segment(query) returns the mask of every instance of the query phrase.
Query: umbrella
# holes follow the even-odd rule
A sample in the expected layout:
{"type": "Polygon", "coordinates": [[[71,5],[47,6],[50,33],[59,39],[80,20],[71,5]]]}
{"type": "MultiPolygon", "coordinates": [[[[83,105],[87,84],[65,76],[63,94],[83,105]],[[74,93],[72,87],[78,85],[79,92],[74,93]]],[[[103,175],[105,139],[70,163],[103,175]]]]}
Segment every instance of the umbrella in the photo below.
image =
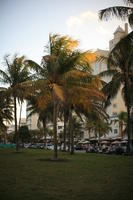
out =
{"type": "Polygon", "coordinates": [[[101,144],[107,144],[111,142],[108,141],[102,141],[101,144]]]}
{"type": "Polygon", "coordinates": [[[115,141],[110,144],[120,144],[120,142],[119,141],[115,141]]]}

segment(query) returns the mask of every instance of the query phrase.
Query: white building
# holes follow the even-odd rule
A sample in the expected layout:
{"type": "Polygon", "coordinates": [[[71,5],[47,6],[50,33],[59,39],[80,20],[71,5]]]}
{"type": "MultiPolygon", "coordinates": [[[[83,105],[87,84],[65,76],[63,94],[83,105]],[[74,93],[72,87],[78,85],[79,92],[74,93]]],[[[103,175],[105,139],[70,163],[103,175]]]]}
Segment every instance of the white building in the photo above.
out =
{"type": "MultiPolygon", "coordinates": [[[[120,89],[116,97],[111,101],[111,105],[107,108],[107,112],[110,118],[110,120],[115,121],[113,120],[118,119],[118,114],[122,111],[126,111],[126,109],[121,93],[121,89],[120,89]]],[[[109,53],[120,40],[128,34],[128,25],[126,22],[125,26],[125,30],[124,30],[119,26],[114,33],[114,35],[113,39],[109,41],[109,51],[107,51],[99,49],[95,52],[100,56],[102,56],[107,57],[109,53]]],[[[93,63],[92,67],[93,67],[94,74],[98,74],[103,71],[107,70],[107,66],[106,62],[102,61],[98,62],[93,63]]],[[[120,136],[119,128],[119,124],[117,123],[112,123],[111,127],[112,129],[113,130],[109,132],[108,137],[113,138],[120,136]]],[[[103,79],[105,82],[109,82],[111,78],[107,77],[103,77],[105,78],[103,79]]]]}

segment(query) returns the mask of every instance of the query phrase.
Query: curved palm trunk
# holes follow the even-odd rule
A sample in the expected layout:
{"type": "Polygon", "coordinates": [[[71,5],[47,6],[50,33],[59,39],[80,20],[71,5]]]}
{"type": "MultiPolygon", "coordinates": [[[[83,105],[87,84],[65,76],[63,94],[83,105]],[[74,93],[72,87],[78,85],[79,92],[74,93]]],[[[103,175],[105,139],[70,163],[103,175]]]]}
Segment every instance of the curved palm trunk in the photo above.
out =
{"type": "Polygon", "coordinates": [[[57,160],[58,155],[57,152],[57,103],[55,99],[54,101],[53,116],[53,125],[54,139],[54,152],[53,159],[56,160],[57,160]]]}
{"type": "Polygon", "coordinates": [[[16,142],[16,152],[20,151],[19,150],[19,135],[17,129],[17,108],[16,101],[16,97],[14,97],[14,114],[15,128],[16,142]]]}
{"type": "Polygon", "coordinates": [[[64,143],[63,150],[66,151],[66,128],[67,118],[66,113],[64,108],[64,136],[63,141],[64,143]]]}

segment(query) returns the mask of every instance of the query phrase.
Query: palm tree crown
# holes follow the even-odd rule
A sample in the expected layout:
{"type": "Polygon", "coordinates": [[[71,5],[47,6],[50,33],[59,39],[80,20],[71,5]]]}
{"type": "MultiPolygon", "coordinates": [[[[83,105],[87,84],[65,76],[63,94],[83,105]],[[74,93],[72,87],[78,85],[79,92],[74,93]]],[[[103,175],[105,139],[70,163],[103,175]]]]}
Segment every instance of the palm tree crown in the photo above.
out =
{"type": "Polygon", "coordinates": [[[107,8],[99,11],[99,18],[102,20],[107,20],[112,16],[114,17],[115,16],[120,19],[124,20],[128,18],[129,23],[131,26],[132,28],[133,24],[133,1],[131,0],[126,0],[124,1],[126,5],[127,6],[116,6],[107,8]]]}

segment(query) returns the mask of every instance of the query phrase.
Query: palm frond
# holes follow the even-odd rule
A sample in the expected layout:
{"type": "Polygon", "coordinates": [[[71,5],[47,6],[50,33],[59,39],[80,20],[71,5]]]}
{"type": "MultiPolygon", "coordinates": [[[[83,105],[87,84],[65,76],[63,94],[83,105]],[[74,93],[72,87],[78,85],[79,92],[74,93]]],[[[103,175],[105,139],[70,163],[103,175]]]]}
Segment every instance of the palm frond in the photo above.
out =
{"type": "Polygon", "coordinates": [[[55,96],[58,100],[64,102],[65,100],[65,96],[63,87],[59,85],[55,84],[53,84],[53,89],[52,89],[55,96]]]}
{"type": "Polygon", "coordinates": [[[117,94],[121,86],[122,82],[122,80],[120,79],[122,79],[119,73],[118,73],[113,76],[111,81],[104,86],[102,90],[105,95],[107,96],[107,100],[110,100],[114,98],[117,94]]]}
{"type": "Polygon", "coordinates": [[[132,12],[133,14],[133,9],[132,7],[122,6],[116,6],[114,7],[110,7],[99,11],[99,18],[102,20],[107,20],[111,17],[115,17],[114,16],[118,18],[119,19],[125,20],[132,12]]]}
{"type": "Polygon", "coordinates": [[[7,84],[11,84],[11,81],[9,76],[8,75],[5,71],[0,70],[0,82],[3,83],[7,84]]]}
{"type": "Polygon", "coordinates": [[[128,21],[132,29],[133,25],[133,13],[131,13],[128,18],[128,21]]]}
{"type": "Polygon", "coordinates": [[[131,5],[129,4],[133,4],[133,0],[124,0],[125,3],[131,5]]]}
{"type": "Polygon", "coordinates": [[[111,77],[118,72],[117,71],[116,69],[111,69],[113,70],[110,69],[108,70],[106,70],[99,73],[99,76],[102,77],[111,77]]]}

